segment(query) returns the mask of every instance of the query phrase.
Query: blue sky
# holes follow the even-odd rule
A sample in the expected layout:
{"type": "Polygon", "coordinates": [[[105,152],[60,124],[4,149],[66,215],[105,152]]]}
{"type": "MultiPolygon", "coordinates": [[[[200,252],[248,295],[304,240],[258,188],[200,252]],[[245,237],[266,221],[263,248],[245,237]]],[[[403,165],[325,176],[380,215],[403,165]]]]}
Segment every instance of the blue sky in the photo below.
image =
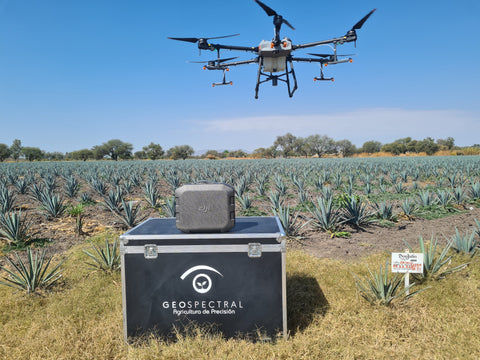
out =
{"type": "MultiPolygon", "coordinates": [[[[335,77],[335,82],[312,82],[320,72],[317,64],[295,63],[299,87],[293,98],[289,98],[285,84],[274,87],[267,83],[260,88],[259,100],[253,99],[257,68],[254,64],[233,68],[227,76],[235,85],[212,88],[211,84],[221,80],[221,73],[201,70],[202,65],[185,62],[213,59],[217,54],[204,50],[200,57],[197,45],[169,40],[167,36],[185,37],[216,36],[241,33],[236,37],[217,41],[233,45],[257,46],[262,39],[269,40],[273,37],[272,19],[252,0],[225,1],[215,0],[170,2],[147,0],[0,0],[0,142],[10,145],[14,139],[21,139],[24,146],[35,146],[47,151],[67,152],[94,146],[115,138],[132,143],[136,151],[151,142],[160,143],[164,149],[189,143],[196,151],[211,149],[249,150],[272,145],[277,136],[290,132],[297,136],[324,134],[338,140],[347,138],[358,146],[371,139],[384,143],[408,136],[418,139],[454,137],[458,145],[465,146],[480,142],[480,72],[478,68],[480,45],[477,34],[480,6],[477,0],[330,1],[308,1],[264,0],[266,4],[284,16],[297,30],[282,27],[282,36],[288,36],[296,44],[341,36],[373,8],[379,8],[358,32],[357,48],[348,43],[338,48],[341,53],[356,53],[353,63],[326,67],[326,75],[335,77]]],[[[254,55],[224,51],[222,57],[238,56],[249,60],[254,55]]],[[[295,52],[298,57],[309,52],[327,52],[327,46],[295,52]]]]}

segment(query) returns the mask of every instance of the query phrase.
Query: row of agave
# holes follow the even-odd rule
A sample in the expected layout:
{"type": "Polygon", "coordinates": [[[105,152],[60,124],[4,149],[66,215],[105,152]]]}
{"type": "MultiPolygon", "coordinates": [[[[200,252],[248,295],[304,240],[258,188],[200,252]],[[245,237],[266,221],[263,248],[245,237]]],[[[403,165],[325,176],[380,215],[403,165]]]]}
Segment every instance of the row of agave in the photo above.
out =
{"type": "MultiPolygon", "coordinates": [[[[0,270],[7,272],[0,284],[31,293],[41,289],[48,289],[61,279],[63,271],[61,267],[65,259],[57,264],[50,267],[52,258],[46,257],[45,249],[36,251],[33,255],[32,248],[27,248],[26,262],[15,253],[15,259],[5,258],[10,267],[0,266],[0,270]]],[[[469,254],[472,258],[478,254],[478,239],[480,232],[480,223],[476,221],[477,227],[470,235],[462,236],[456,228],[456,233],[442,250],[438,251],[438,240],[433,238],[427,244],[420,235],[419,242],[419,251],[424,255],[424,268],[423,273],[413,275],[415,281],[422,283],[442,279],[448,275],[466,268],[469,264],[466,263],[451,267],[452,249],[457,253],[469,254]]],[[[430,287],[425,287],[410,293],[410,289],[415,286],[415,282],[403,288],[405,274],[402,278],[397,272],[393,277],[388,275],[388,259],[384,269],[381,265],[378,272],[373,272],[368,268],[369,276],[360,277],[353,274],[357,288],[361,296],[372,304],[389,306],[398,299],[406,300],[430,287]]],[[[98,247],[92,244],[93,251],[83,250],[90,260],[87,264],[95,270],[99,270],[111,274],[120,270],[120,258],[118,238],[111,245],[106,238],[104,247],[98,247]]],[[[412,253],[414,248],[407,243],[409,249],[412,253]]]]}
{"type": "Polygon", "coordinates": [[[206,161],[198,160],[174,161],[76,162],[44,163],[18,163],[0,164],[0,232],[8,239],[10,235],[28,227],[29,221],[19,212],[22,196],[29,196],[38,205],[37,209],[48,218],[55,218],[82,211],[77,205],[98,203],[116,215],[126,227],[134,226],[141,220],[144,207],[161,207],[165,216],[174,216],[175,207],[173,193],[180,185],[204,180],[224,182],[232,185],[235,189],[239,209],[242,215],[277,215],[283,220],[285,229],[294,236],[308,223],[315,228],[334,233],[346,222],[356,226],[363,226],[377,219],[392,220],[399,215],[411,217],[434,206],[449,211],[455,211],[459,206],[477,202],[480,196],[480,157],[447,157],[441,158],[323,159],[290,159],[227,161],[206,161]]]}

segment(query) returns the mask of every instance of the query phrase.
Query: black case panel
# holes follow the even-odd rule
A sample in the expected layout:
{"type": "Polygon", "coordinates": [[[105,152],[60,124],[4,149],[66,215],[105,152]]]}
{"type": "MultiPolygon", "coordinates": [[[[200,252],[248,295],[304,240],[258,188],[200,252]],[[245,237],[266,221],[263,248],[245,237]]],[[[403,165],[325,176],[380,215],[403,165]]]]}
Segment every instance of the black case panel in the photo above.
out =
{"type": "Polygon", "coordinates": [[[271,336],[282,329],[282,261],[280,252],[263,253],[260,258],[249,258],[246,253],[191,253],[159,254],[157,259],[145,259],[143,254],[126,254],[124,258],[125,273],[126,319],[126,330],[128,338],[153,329],[164,336],[172,332],[172,324],[184,326],[191,321],[201,324],[217,324],[219,329],[228,337],[234,336],[240,333],[254,333],[259,328],[271,336]]]}

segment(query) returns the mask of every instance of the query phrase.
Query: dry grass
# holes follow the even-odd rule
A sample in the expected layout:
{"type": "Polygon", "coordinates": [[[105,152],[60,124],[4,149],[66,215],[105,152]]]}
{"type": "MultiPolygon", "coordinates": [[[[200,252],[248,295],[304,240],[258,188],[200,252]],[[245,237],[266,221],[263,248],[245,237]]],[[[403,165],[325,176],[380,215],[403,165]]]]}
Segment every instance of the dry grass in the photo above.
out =
{"type": "MultiPolygon", "coordinates": [[[[361,275],[366,274],[366,266],[376,269],[388,255],[375,255],[353,264],[325,259],[320,260],[298,251],[289,252],[287,258],[289,327],[291,334],[290,340],[279,340],[274,343],[257,343],[239,339],[224,340],[218,336],[208,334],[199,329],[193,329],[189,336],[177,335],[176,341],[164,341],[150,337],[135,345],[126,345],[123,340],[120,275],[111,277],[98,272],[91,272],[83,262],[87,259],[81,250],[90,246],[86,244],[72,249],[66,264],[64,281],[51,292],[32,296],[16,293],[5,287],[0,288],[0,359],[399,359],[427,358],[444,359],[480,358],[480,314],[478,310],[480,293],[480,263],[475,262],[465,271],[452,275],[441,281],[427,284],[433,286],[404,304],[397,304],[391,308],[371,306],[357,294],[351,272],[361,275]]],[[[456,259],[460,263],[466,259],[456,259]]]]}

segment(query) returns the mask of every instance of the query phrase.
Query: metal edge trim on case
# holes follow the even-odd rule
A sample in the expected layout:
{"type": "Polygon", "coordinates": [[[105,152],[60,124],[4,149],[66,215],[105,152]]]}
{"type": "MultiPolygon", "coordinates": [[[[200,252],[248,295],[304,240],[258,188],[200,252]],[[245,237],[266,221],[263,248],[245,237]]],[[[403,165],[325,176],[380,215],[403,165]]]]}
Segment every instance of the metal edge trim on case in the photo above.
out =
{"type": "Polygon", "coordinates": [[[179,234],[157,235],[127,235],[125,234],[120,237],[121,240],[126,240],[127,242],[130,240],[160,240],[165,239],[172,240],[176,238],[179,238],[183,240],[198,239],[208,239],[206,240],[225,239],[227,236],[229,239],[262,238],[274,238],[279,239],[285,235],[281,233],[259,234],[234,234],[226,232],[221,233],[185,233],[179,234]]]}
{"type": "Polygon", "coordinates": [[[286,341],[288,339],[287,316],[287,299],[286,276],[286,246],[284,238],[281,245],[282,247],[281,257],[282,275],[282,304],[283,304],[282,308],[283,330],[283,337],[286,341]]]}
{"type": "MultiPolygon", "coordinates": [[[[165,253],[216,253],[243,252],[248,253],[249,244],[240,244],[238,245],[172,245],[158,245],[157,250],[158,254],[165,253]]],[[[262,252],[280,252],[284,253],[282,244],[262,244],[262,252]]],[[[123,254],[144,254],[145,246],[130,246],[123,249],[123,254]]]]}
{"type": "Polygon", "coordinates": [[[122,242],[120,243],[121,265],[121,272],[122,294],[122,304],[123,320],[124,340],[127,344],[128,342],[127,329],[127,317],[126,308],[127,304],[126,299],[126,295],[125,262],[125,249],[122,242]]]}

